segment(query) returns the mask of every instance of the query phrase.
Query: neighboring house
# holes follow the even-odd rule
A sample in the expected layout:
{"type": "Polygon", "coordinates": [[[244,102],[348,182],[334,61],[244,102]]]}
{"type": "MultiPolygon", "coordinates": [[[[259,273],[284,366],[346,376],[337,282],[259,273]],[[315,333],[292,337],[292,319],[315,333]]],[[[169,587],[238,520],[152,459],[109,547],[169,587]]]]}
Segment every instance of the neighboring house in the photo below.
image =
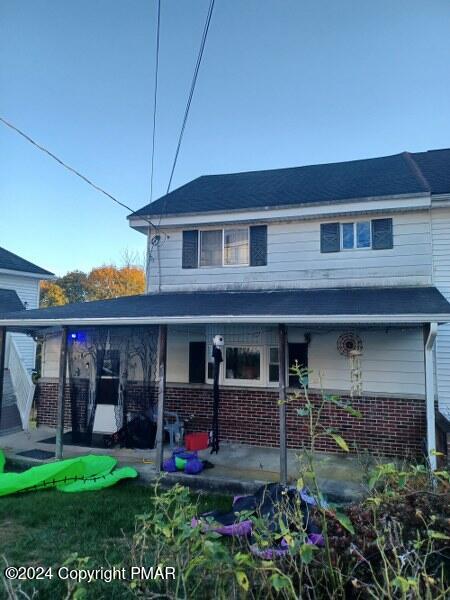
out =
{"type": "MultiPolygon", "coordinates": [[[[215,333],[225,336],[224,359],[220,374],[221,394],[220,425],[222,439],[257,445],[279,445],[278,396],[284,394],[282,373],[293,388],[298,383],[288,370],[295,361],[309,368],[308,389],[315,402],[319,402],[321,389],[341,395],[362,412],[361,421],[328,408],[325,414],[327,425],[342,430],[350,448],[400,456],[420,455],[428,443],[429,454],[436,446],[434,416],[435,404],[443,418],[450,418],[450,296],[450,149],[322,165],[199,177],[129,216],[130,226],[148,236],[148,295],[46,309],[0,319],[0,326],[26,328],[45,338],[38,412],[41,423],[55,424],[61,336],[54,327],[68,327],[72,379],[71,404],[66,413],[66,425],[92,429],[96,406],[102,403],[100,389],[127,411],[146,407],[155,397],[157,355],[152,326],[167,326],[166,407],[188,418],[191,430],[211,429],[212,340],[215,333]],[[143,366],[141,333],[132,350],[117,341],[121,330],[129,341],[130,331],[148,329],[152,369],[143,366]]],[[[296,413],[298,402],[287,403],[287,444],[297,448],[305,441],[306,431],[296,413]]],[[[337,450],[325,439],[319,441],[318,449],[337,450]]]]}
{"type": "MultiPolygon", "coordinates": [[[[2,415],[0,422],[0,435],[22,426],[21,416],[26,423],[29,414],[22,411],[26,409],[27,399],[21,397],[23,391],[31,389],[31,373],[35,367],[36,349],[36,344],[32,338],[22,333],[11,332],[6,335],[4,362],[4,389],[8,391],[4,395],[2,415]],[[24,402],[23,408],[20,401],[24,402]]],[[[28,309],[36,309],[39,305],[39,288],[41,280],[51,278],[53,274],[22,258],[5,249],[0,247],[0,315],[14,311],[20,311],[28,309]]]]}

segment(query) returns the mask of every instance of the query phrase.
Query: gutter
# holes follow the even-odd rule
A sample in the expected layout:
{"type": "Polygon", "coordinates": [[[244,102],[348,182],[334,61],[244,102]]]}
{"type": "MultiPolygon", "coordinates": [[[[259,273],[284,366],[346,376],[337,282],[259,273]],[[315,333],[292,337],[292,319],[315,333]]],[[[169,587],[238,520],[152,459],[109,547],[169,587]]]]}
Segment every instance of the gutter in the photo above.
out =
{"type": "Polygon", "coordinates": [[[364,315],[353,315],[233,315],[183,316],[115,317],[80,317],[7,319],[7,318],[0,319],[0,326],[25,328],[34,326],[43,327],[93,325],[102,325],[117,326],[121,325],[180,324],[238,323],[277,324],[281,322],[292,324],[379,324],[383,325],[394,324],[411,324],[419,325],[432,322],[437,328],[437,323],[445,323],[450,322],[450,314],[364,315]]]}
{"type": "Polygon", "coordinates": [[[427,438],[427,447],[428,457],[431,469],[434,470],[437,468],[436,447],[435,410],[434,402],[435,400],[434,361],[434,355],[433,350],[437,334],[438,326],[436,322],[430,322],[428,334],[425,343],[425,367],[426,401],[427,438]]]}

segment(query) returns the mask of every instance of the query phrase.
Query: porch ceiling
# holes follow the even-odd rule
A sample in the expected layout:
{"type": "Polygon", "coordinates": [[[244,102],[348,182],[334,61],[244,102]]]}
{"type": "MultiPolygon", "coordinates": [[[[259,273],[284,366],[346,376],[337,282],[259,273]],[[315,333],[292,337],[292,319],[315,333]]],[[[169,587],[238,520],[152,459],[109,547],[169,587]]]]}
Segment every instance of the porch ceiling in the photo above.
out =
{"type": "Polygon", "coordinates": [[[339,288],[251,291],[179,292],[143,295],[18,312],[1,315],[0,325],[13,329],[35,330],[43,327],[91,325],[131,325],[183,323],[272,323],[325,324],[417,324],[429,322],[450,322],[450,304],[435,287],[387,287],[368,288],[339,288]]]}

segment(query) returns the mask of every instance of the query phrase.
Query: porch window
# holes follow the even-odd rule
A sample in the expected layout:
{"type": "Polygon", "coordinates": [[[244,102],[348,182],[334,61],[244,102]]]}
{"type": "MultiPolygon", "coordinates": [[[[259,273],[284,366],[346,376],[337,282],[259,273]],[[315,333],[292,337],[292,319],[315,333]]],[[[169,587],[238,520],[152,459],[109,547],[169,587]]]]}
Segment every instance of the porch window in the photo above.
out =
{"type": "Polygon", "coordinates": [[[224,230],[224,265],[248,265],[249,261],[249,232],[248,228],[244,228],[240,229],[228,229],[224,230]]]}
{"type": "Polygon", "coordinates": [[[279,356],[278,347],[274,346],[269,348],[269,383],[275,383],[279,382],[279,356]]]}
{"type": "Polygon", "coordinates": [[[225,379],[230,380],[259,381],[261,376],[261,352],[259,347],[242,346],[240,347],[226,347],[225,352],[225,379]]]}
{"type": "Polygon", "coordinates": [[[200,242],[200,266],[204,267],[207,266],[222,266],[223,230],[208,230],[206,231],[201,231],[200,242]]]}
{"type": "Polygon", "coordinates": [[[211,344],[207,346],[207,380],[213,380],[214,372],[214,366],[213,351],[213,347],[211,344]]]}

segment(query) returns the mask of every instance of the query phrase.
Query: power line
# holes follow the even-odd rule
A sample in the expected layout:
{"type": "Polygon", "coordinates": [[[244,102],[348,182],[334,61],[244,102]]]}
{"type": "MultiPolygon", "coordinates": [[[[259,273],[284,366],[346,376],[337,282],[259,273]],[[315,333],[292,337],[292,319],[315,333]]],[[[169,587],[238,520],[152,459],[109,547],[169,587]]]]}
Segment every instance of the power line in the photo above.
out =
{"type": "Polygon", "coordinates": [[[159,60],[160,36],[160,28],[161,6],[161,0],[158,0],[157,15],[156,51],[155,70],[154,92],[153,115],[152,145],[151,166],[150,196],[150,203],[153,198],[153,189],[154,167],[155,144],[156,128],[157,100],[158,82],[159,60]]]}
{"type": "MultiPolygon", "coordinates": [[[[66,163],[50,151],[38,143],[25,133],[7,120],[0,116],[0,121],[5,125],[17,133],[41,151],[49,156],[65,168],[80,178],[97,191],[103,194],[120,206],[131,212],[135,213],[135,210],[119,200],[111,194],[96,184],[84,175],[66,163]]],[[[151,225],[156,228],[158,228],[146,217],[142,217],[151,225]]]]}
{"type": "MultiPolygon", "coordinates": [[[[163,205],[159,215],[158,226],[155,228],[158,233],[162,231],[160,228],[162,217],[165,213],[167,201],[167,194],[169,193],[179,154],[184,133],[194,92],[202,59],[208,33],[214,6],[216,0],[210,0],[209,6],[203,31],[199,50],[193,75],[191,83],[190,90],[185,110],[182,125],[179,136],[176,149],[166,193],[163,201],[163,205]]],[[[159,252],[159,248],[162,238],[158,235],[153,238],[155,242],[150,248],[148,259],[149,264],[152,259],[153,249],[156,248],[157,256],[157,266],[159,274],[158,281],[158,289],[161,290],[161,264],[159,252]]]]}
{"type": "Polygon", "coordinates": [[[214,6],[215,0],[210,0],[210,3],[202,36],[201,43],[193,76],[189,95],[180,132],[170,176],[166,194],[169,193],[180,150],[181,145],[186,125],[193,96],[197,80],[199,70],[202,59],[211,19],[214,6]]]}

